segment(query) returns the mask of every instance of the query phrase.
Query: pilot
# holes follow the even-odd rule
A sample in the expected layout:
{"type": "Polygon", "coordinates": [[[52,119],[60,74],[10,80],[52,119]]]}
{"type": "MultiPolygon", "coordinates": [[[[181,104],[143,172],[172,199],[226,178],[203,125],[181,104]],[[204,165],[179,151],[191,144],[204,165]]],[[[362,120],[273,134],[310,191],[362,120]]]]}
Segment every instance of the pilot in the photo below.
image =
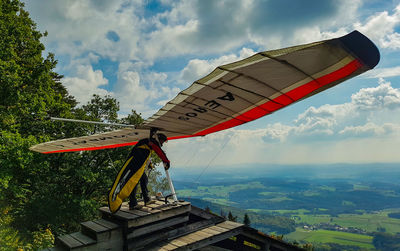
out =
{"type": "Polygon", "coordinates": [[[165,153],[161,148],[163,144],[167,141],[166,135],[159,133],[153,136],[153,137],[140,140],[133,148],[126,161],[123,167],[118,174],[112,188],[109,193],[108,200],[110,211],[114,213],[120,209],[123,200],[129,196],[129,209],[139,209],[140,207],[137,203],[136,194],[138,183],[140,182],[144,204],[148,205],[155,202],[150,199],[147,188],[148,178],[144,171],[147,166],[152,168],[150,156],[154,151],[163,162],[165,169],[168,170],[170,166],[170,162],[165,153]]]}

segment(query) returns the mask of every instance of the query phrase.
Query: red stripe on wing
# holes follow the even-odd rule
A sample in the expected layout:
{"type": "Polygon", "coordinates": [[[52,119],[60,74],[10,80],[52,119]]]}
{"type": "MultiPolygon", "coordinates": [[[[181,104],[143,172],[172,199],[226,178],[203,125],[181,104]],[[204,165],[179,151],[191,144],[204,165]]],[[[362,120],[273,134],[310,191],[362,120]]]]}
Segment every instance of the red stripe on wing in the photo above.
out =
{"type": "Polygon", "coordinates": [[[355,59],[343,67],[335,71],[325,75],[315,80],[313,80],[286,93],[276,98],[250,110],[232,119],[199,132],[194,135],[197,136],[202,136],[219,131],[237,126],[250,121],[249,118],[253,120],[257,119],[279,109],[280,109],[300,99],[318,89],[322,87],[335,81],[339,80],[348,76],[354,72],[362,66],[362,65],[359,61],[355,59]]]}
{"type": "MultiPolygon", "coordinates": [[[[318,89],[337,80],[347,77],[361,67],[363,66],[358,60],[354,60],[343,67],[335,71],[325,75],[315,80],[309,82],[286,93],[281,95],[273,100],[260,105],[236,117],[217,125],[199,132],[193,135],[176,136],[168,138],[170,140],[200,136],[202,136],[219,131],[237,126],[259,118],[284,107],[300,99],[318,89]]],[[[138,142],[131,142],[129,143],[116,144],[98,147],[92,147],[60,150],[54,151],[44,152],[45,154],[54,153],[69,152],[89,150],[96,150],[113,148],[134,145],[138,142]]]]}

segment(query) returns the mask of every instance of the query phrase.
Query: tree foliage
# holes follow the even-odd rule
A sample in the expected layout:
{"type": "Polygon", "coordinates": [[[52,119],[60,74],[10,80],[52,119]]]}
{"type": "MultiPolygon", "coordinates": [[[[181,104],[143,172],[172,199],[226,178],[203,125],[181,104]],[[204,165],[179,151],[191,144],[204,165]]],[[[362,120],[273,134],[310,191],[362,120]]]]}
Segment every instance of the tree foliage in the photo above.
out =
{"type": "Polygon", "coordinates": [[[394,235],[393,235],[386,233],[376,232],[378,233],[374,233],[373,244],[377,250],[388,250],[399,251],[400,249],[400,234],[394,235]]]}
{"type": "Polygon", "coordinates": [[[244,217],[243,224],[247,226],[250,226],[251,222],[249,217],[247,213],[245,213],[244,217]]]}
{"type": "Polygon", "coordinates": [[[228,216],[228,220],[231,221],[236,222],[237,220],[237,216],[233,216],[232,212],[230,211],[229,210],[228,216]]]}
{"type": "MultiPolygon", "coordinates": [[[[134,111],[124,119],[118,119],[119,103],[110,96],[103,97],[96,95],[85,105],[78,107],[75,100],[61,83],[62,76],[54,71],[57,62],[51,53],[43,57],[44,46],[39,40],[47,34],[38,31],[35,24],[23,8],[23,3],[17,0],[0,0],[0,167],[0,210],[7,211],[6,223],[0,230],[0,238],[18,232],[19,238],[13,238],[17,241],[12,245],[21,245],[20,241],[42,243],[32,247],[46,246],[47,237],[77,230],[80,222],[96,217],[98,207],[106,204],[106,195],[116,175],[129,153],[130,148],[123,148],[84,152],[45,155],[29,151],[29,147],[41,142],[63,138],[81,136],[104,132],[114,128],[105,126],[49,121],[49,116],[89,120],[138,124],[144,120],[134,111]]],[[[159,172],[153,172],[152,181],[160,181],[159,172]]]]}

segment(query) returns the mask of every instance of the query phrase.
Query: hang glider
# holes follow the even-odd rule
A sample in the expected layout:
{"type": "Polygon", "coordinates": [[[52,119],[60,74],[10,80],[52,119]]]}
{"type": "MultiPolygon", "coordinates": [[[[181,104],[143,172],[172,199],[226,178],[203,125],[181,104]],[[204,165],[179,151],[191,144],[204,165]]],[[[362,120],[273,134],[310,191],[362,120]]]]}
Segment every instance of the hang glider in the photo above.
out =
{"type": "Polygon", "coordinates": [[[380,55],[378,49],[370,40],[358,31],[354,31],[344,36],[333,39],[276,50],[261,52],[240,61],[218,67],[208,75],[196,81],[189,87],[181,92],[141,125],[133,129],[123,129],[96,135],[52,141],[33,146],[31,150],[43,153],[51,153],[102,149],[133,145],[140,139],[148,137],[150,129],[155,128],[160,132],[166,134],[169,140],[189,137],[202,136],[237,126],[254,120],[274,112],[298,101],[316,94],[375,67],[379,63],[380,55]]]}

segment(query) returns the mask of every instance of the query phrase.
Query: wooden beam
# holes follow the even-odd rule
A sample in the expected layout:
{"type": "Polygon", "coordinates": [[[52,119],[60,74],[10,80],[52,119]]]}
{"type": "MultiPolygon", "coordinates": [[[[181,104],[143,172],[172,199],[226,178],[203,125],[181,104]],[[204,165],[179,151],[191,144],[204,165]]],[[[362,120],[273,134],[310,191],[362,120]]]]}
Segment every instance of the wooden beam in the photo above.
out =
{"type": "Polygon", "coordinates": [[[176,228],[168,231],[156,233],[146,237],[140,237],[135,239],[129,240],[129,241],[128,245],[129,249],[135,249],[135,250],[155,242],[159,240],[171,239],[176,238],[185,234],[191,233],[207,227],[212,226],[215,224],[215,219],[209,219],[211,220],[206,220],[200,221],[193,223],[189,223],[188,225],[176,228]]]}
{"type": "Polygon", "coordinates": [[[168,219],[158,222],[154,224],[151,224],[147,226],[143,226],[139,228],[135,229],[127,235],[127,239],[131,239],[139,236],[147,234],[172,226],[177,225],[181,223],[187,222],[189,220],[189,216],[185,215],[187,216],[181,216],[168,219]]]}
{"type": "Polygon", "coordinates": [[[163,211],[159,210],[155,213],[152,212],[150,215],[140,217],[131,219],[128,220],[128,228],[136,227],[151,223],[157,221],[165,219],[176,216],[182,214],[188,213],[190,210],[190,204],[186,205],[173,208],[163,211]]]}
{"type": "MultiPolygon", "coordinates": [[[[237,235],[241,233],[242,229],[241,228],[237,228],[232,230],[221,233],[218,235],[214,235],[211,237],[200,239],[200,237],[197,241],[189,243],[188,244],[188,245],[177,248],[176,250],[189,250],[198,249],[212,244],[237,235]]],[[[178,238],[178,240],[185,239],[186,236],[178,238]]]]}

